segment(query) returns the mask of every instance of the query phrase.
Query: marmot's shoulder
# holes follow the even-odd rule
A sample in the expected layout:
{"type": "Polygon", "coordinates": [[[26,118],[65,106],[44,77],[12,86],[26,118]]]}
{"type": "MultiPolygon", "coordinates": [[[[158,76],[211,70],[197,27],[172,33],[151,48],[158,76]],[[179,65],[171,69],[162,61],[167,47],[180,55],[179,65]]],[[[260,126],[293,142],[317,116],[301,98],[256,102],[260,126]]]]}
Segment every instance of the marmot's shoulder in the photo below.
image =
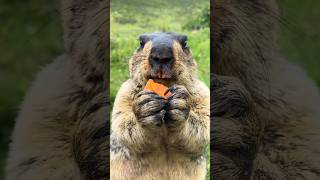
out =
{"type": "Polygon", "coordinates": [[[130,79],[126,80],[125,82],[123,82],[118,91],[117,96],[122,95],[120,96],[124,95],[128,95],[128,96],[133,93],[134,90],[136,89],[137,85],[134,81],[135,80],[130,79]]]}

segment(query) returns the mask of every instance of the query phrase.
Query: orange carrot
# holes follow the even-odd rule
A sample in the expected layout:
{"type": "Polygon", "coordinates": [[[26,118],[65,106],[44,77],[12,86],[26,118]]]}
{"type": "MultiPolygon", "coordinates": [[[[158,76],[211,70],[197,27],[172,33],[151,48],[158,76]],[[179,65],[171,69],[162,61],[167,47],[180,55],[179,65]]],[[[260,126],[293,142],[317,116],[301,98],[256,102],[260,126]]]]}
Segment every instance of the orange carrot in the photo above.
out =
{"type": "Polygon", "coordinates": [[[167,93],[168,87],[160,83],[158,83],[151,79],[149,79],[144,89],[147,90],[152,91],[159,95],[160,96],[164,97],[166,100],[170,95],[171,97],[171,93],[169,90],[167,93]]]}

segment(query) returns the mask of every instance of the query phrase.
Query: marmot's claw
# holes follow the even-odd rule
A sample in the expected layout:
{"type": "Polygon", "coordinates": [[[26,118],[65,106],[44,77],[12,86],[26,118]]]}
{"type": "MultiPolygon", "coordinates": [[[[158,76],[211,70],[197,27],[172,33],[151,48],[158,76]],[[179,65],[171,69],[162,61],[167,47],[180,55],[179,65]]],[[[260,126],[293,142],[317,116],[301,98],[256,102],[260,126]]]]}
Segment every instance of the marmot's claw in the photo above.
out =
{"type": "Polygon", "coordinates": [[[141,123],[142,126],[146,127],[146,126],[150,127],[160,126],[163,124],[163,120],[165,115],[165,113],[164,109],[167,101],[162,97],[153,92],[144,90],[137,94],[135,99],[133,103],[133,112],[134,112],[138,122],[141,123]]]}
{"type": "Polygon", "coordinates": [[[190,111],[189,98],[189,93],[185,87],[183,86],[178,85],[176,86],[172,86],[170,91],[174,94],[173,95],[169,97],[168,102],[166,108],[167,111],[166,116],[166,122],[169,128],[174,127],[176,127],[180,124],[186,122],[189,116],[190,111]]]}

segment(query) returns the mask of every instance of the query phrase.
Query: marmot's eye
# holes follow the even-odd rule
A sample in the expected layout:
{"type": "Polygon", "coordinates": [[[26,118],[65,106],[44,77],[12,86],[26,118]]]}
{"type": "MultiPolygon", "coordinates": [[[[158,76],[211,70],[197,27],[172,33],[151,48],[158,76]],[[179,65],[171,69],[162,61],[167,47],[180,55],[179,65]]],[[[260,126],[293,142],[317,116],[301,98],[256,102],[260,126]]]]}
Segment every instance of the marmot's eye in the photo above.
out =
{"type": "Polygon", "coordinates": [[[142,48],[145,44],[145,42],[141,40],[140,41],[140,45],[142,48]]]}
{"type": "Polygon", "coordinates": [[[184,49],[188,48],[188,46],[187,41],[183,41],[181,44],[182,48],[184,49]]]}

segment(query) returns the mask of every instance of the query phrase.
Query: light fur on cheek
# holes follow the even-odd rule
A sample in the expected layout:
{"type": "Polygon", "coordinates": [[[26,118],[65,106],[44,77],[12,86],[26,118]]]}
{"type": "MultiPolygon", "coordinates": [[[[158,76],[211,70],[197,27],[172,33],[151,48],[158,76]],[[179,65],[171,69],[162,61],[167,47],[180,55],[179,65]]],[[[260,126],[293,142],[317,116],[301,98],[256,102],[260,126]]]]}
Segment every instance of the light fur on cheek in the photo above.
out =
{"type": "Polygon", "coordinates": [[[173,53],[175,60],[174,68],[177,74],[178,74],[177,78],[181,85],[183,85],[187,87],[192,87],[194,83],[194,78],[197,77],[197,65],[195,61],[192,57],[191,55],[186,55],[178,42],[174,41],[172,48],[173,49],[173,53]]]}
{"type": "Polygon", "coordinates": [[[130,75],[132,79],[136,82],[140,84],[144,84],[146,82],[145,75],[150,67],[148,60],[150,55],[152,46],[152,42],[150,41],[144,45],[144,47],[141,52],[137,52],[130,60],[129,67],[130,71],[130,75]],[[137,61],[139,62],[134,62],[137,61]]]}

